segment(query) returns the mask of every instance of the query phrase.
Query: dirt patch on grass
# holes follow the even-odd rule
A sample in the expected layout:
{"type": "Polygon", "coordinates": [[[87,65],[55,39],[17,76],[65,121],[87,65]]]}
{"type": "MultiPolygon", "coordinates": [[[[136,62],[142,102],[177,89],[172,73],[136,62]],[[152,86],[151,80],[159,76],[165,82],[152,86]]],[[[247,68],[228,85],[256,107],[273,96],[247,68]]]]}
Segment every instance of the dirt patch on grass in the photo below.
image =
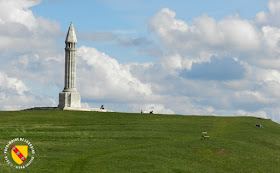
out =
{"type": "Polygon", "coordinates": [[[212,150],[212,152],[223,155],[227,155],[229,153],[227,152],[222,149],[220,150],[212,150]]]}

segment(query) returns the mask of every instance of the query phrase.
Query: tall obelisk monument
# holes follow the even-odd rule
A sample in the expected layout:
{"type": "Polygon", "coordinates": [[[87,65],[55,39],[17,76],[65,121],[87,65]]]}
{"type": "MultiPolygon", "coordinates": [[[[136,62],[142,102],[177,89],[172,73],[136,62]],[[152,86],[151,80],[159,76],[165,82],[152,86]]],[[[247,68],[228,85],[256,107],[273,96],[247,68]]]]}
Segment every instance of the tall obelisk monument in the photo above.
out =
{"type": "Polygon", "coordinates": [[[79,93],[77,92],[76,87],[76,52],[77,40],[76,36],[72,22],[71,23],[66,37],[65,44],[65,81],[64,90],[60,93],[59,94],[59,103],[58,107],[62,109],[80,109],[81,107],[81,98],[79,93]]]}

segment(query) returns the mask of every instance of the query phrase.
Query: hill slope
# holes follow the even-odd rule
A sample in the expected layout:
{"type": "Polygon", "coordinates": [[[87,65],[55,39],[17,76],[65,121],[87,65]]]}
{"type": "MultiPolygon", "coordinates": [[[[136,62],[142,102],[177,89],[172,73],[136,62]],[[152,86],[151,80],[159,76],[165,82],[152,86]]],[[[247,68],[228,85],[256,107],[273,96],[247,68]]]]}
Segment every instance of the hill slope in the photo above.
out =
{"type": "Polygon", "coordinates": [[[19,172],[15,168],[11,168],[4,162],[3,151],[6,144],[13,138],[22,137],[27,139],[34,145],[36,152],[34,162],[21,172],[133,172],[280,172],[280,125],[269,120],[247,117],[222,117],[200,116],[161,115],[141,114],[115,113],[80,112],[76,111],[21,111],[19,112],[0,112],[0,144],[1,148],[0,163],[0,172],[19,172]],[[200,140],[201,131],[207,131],[210,136],[210,140],[200,140]],[[265,128],[257,128],[255,124],[262,124],[265,128]]]}

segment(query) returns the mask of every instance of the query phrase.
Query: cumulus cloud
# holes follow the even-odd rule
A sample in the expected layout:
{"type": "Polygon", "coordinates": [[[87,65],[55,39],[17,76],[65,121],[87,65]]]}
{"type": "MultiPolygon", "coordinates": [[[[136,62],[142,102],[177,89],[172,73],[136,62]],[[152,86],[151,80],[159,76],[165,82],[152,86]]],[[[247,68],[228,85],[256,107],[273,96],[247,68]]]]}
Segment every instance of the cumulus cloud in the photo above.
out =
{"type": "Polygon", "coordinates": [[[1,74],[0,72],[1,90],[7,90],[11,89],[16,91],[17,94],[23,94],[25,92],[29,91],[23,82],[19,80],[16,78],[9,78],[6,74],[2,73],[1,74]]]}
{"type": "Polygon", "coordinates": [[[241,51],[253,51],[258,49],[260,42],[256,28],[252,25],[250,21],[243,19],[241,19],[238,15],[234,16],[229,16],[219,21],[216,21],[212,18],[205,15],[204,16],[194,19],[194,25],[195,33],[200,41],[204,41],[206,43],[210,45],[222,47],[230,47],[230,49],[241,51]]]}
{"type": "Polygon", "coordinates": [[[264,46],[264,50],[271,55],[275,54],[275,53],[279,54],[280,52],[279,42],[280,40],[280,29],[276,27],[267,26],[263,26],[262,28],[263,36],[264,46]]]}
{"type": "Polygon", "coordinates": [[[240,55],[240,53],[249,53],[259,51],[262,45],[261,43],[262,39],[266,40],[262,31],[257,28],[252,21],[240,18],[238,15],[232,16],[228,16],[218,21],[206,15],[193,19],[193,25],[190,25],[184,21],[176,18],[176,14],[175,12],[165,8],[159,12],[149,20],[149,30],[161,39],[160,46],[164,56],[159,56],[158,61],[163,66],[169,66],[173,69],[191,69],[193,63],[199,63],[210,62],[211,57],[224,57],[240,55]]]}
{"type": "Polygon", "coordinates": [[[0,73],[0,109],[5,110],[17,110],[27,108],[31,105],[37,106],[50,105],[52,106],[56,103],[51,98],[47,98],[47,97],[43,99],[43,97],[39,95],[34,94],[22,81],[16,78],[8,77],[5,73],[1,72],[0,73]]]}
{"type": "Polygon", "coordinates": [[[275,26],[279,27],[280,23],[278,19],[279,19],[280,15],[280,1],[278,0],[268,0],[268,5],[267,3],[268,9],[268,11],[262,11],[256,14],[255,21],[258,25],[266,25],[275,26]]]}
{"type": "Polygon", "coordinates": [[[98,51],[97,49],[83,46],[78,49],[77,56],[78,61],[79,59],[78,67],[80,72],[79,76],[82,84],[80,87],[82,92],[86,97],[90,97],[98,99],[107,99],[109,98],[119,100],[134,100],[152,95],[152,91],[150,85],[143,83],[132,75],[127,67],[119,63],[114,59],[110,57],[104,53],[98,51]]]}
{"type": "Polygon", "coordinates": [[[57,38],[59,38],[60,30],[60,26],[56,21],[47,19],[40,17],[36,18],[29,8],[39,4],[42,1],[36,0],[24,0],[26,1],[10,0],[8,1],[2,0],[0,2],[0,38],[1,40],[0,47],[2,64],[1,62],[1,69],[11,76],[16,76],[22,79],[30,79],[41,83],[45,80],[43,76],[47,76],[51,79],[55,79],[54,75],[57,71],[57,64],[63,64],[63,57],[58,49],[61,47],[56,44],[57,38]]]}
{"type": "MultiPolygon", "coordinates": [[[[154,92],[171,95],[171,90],[173,97],[179,95],[182,100],[187,100],[192,107],[187,108],[182,112],[192,112],[196,107],[199,113],[228,114],[253,115],[263,117],[274,117],[274,119],[278,119],[279,114],[272,110],[279,106],[278,100],[280,99],[279,94],[276,93],[279,88],[279,48],[279,29],[275,20],[279,14],[278,6],[280,1],[270,0],[268,3],[269,12],[259,12],[254,20],[243,19],[238,15],[230,15],[225,17],[218,21],[215,19],[206,15],[200,17],[194,18],[192,24],[176,18],[176,13],[170,9],[164,8],[149,20],[149,28],[150,32],[156,35],[160,40],[158,45],[161,49],[162,53],[158,55],[158,63],[152,67],[159,67],[153,70],[155,75],[159,71],[165,76],[156,81],[157,85],[154,84],[154,92]]],[[[177,103],[177,108],[179,108],[182,103],[177,103]]]]}
{"type": "Polygon", "coordinates": [[[271,0],[268,2],[268,6],[269,10],[272,14],[279,13],[280,7],[280,1],[278,0],[271,0]]]}
{"type": "Polygon", "coordinates": [[[32,13],[32,11],[27,8],[29,8],[38,4],[41,1],[36,0],[22,1],[12,0],[8,1],[2,0],[0,2],[1,9],[0,16],[0,22],[1,24],[10,23],[19,23],[26,26],[30,30],[35,27],[35,22],[36,20],[32,13]]]}
{"type": "Polygon", "coordinates": [[[34,0],[26,0],[22,1],[14,0],[4,1],[6,0],[0,0],[0,37],[1,41],[0,45],[1,59],[0,69],[1,77],[1,109],[9,110],[20,109],[36,106],[52,106],[56,105],[52,92],[57,90],[59,75],[63,80],[63,75],[58,68],[59,64],[63,65],[62,58],[57,48],[56,40],[59,36],[60,32],[60,26],[56,21],[34,16],[30,8],[39,4],[42,1],[34,0]]]}
{"type": "MultiPolygon", "coordinates": [[[[159,45],[161,48],[162,53],[158,56],[158,61],[164,66],[170,66],[170,64],[180,61],[183,66],[179,69],[191,69],[192,63],[199,63],[210,62],[211,57],[236,57],[253,65],[263,68],[276,68],[275,65],[279,58],[279,28],[275,26],[265,25],[256,25],[256,21],[253,20],[243,19],[238,15],[230,15],[225,17],[218,21],[211,17],[205,15],[193,19],[193,24],[191,25],[184,21],[176,18],[176,13],[168,9],[163,9],[149,20],[149,30],[160,39],[159,45]],[[170,57],[167,60],[166,57],[170,57]]],[[[177,68],[179,65],[173,67],[177,68]]]]}
{"type": "Polygon", "coordinates": [[[11,53],[9,52],[17,53],[36,52],[50,50],[54,50],[55,44],[56,46],[54,37],[58,36],[59,34],[60,27],[58,23],[52,20],[46,19],[42,17],[36,18],[32,12],[29,8],[41,2],[37,0],[25,0],[27,1],[9,0],[10,1],[0,0],[0,37],[1,41],[0,46],[0,50],[6,53],[11,53]]]}
{"type": "Polygon", "coordinates": [[[206,15],[193,19],[193,25],[189,25],[185,22],[174,17],[176,16],[175,12],[168,9],[162,9],[161,11],[151,18],[149,22],[150,30],[154,32],[169,46],[175,47],[177,50],[184,49],[190,50],[200,48],[201,44],[209,46],[228,47],[235,50],[244,51],[250,51],[255,50],[259,48],[260,40],[257,29],[250,21],[245,19],[241,19],[238,15],[234,16],[229,16],[219,21],[206,15]]]}

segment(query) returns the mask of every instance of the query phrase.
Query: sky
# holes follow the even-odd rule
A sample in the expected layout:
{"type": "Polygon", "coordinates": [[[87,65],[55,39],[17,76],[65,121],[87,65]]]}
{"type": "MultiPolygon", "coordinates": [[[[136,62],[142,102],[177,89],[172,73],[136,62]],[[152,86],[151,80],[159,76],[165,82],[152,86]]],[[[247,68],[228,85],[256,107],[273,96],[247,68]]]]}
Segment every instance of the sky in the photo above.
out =
{"type": "Polygon", "coordinates": [[[144,111],[165,114],[200,115],[235,116],[252,116],[271,119],[276,122],[280,123],[280,23],[280,0],[237,0],[233,1],[215,0],[208,1],[202,0],[102,0],[85,0],[81,1],[67,0],[0,0],[0,110],[18,110],[38,106],[58,106],[58,94],[64,89],[64,42],[70,22],[73,22],[78,41],[77,58],[77,90],[81,95],[83,108],[98,108],[103,104],[106,109],[121,112],[137,112],[144,111]]]}

